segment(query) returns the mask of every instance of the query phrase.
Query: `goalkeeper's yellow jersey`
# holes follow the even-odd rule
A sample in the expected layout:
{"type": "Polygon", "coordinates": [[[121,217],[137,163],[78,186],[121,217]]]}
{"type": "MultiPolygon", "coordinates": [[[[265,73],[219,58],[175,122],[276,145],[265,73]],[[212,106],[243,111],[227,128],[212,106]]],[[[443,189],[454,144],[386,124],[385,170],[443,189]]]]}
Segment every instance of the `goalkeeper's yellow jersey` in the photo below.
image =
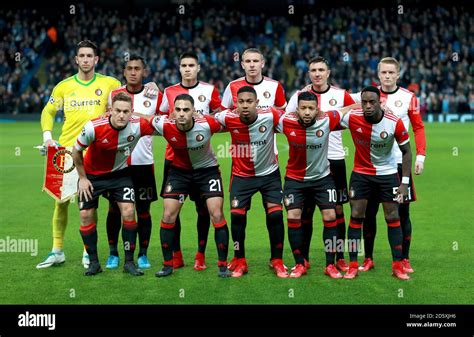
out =
{"type": "Polygon", "coordinates": [[[58,110],[64,110],[64,122],[60,136],[58,140],[61,146],[73,146],[83,127],[90,120],[98,117],[106,111],[109,93],[113,90],[121,86],[121,83],[115,78],[95,73],[93,79],[87,82],[80,81],[77,74],[67,78],[56,85],[50,97],[49,101],[44,108],[41,115],[41,126],[43,131],[52,131],[55,116],[58,110]]]}

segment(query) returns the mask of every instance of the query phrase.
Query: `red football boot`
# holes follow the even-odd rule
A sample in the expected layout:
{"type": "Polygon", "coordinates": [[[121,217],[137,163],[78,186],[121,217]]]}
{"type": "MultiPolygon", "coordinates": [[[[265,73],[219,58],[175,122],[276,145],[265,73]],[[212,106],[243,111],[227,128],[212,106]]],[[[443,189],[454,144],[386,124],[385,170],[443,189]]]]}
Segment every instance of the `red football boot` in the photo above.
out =
{"type": "Polygon", "coordinates": [[[343,277],[334,264],[330,264],[325,268],[324,273],[330,277],[334,279],[339,279],[343,277]]]}
{"type": "Polygon", "coordinates": [[[365,258],[363,263],[359,268],[360,271],[370,271],[368,270],[373,269],[375,265],[372,259],[370,258],[365,258]]]}
{"type": "Polygon", "coordinates": [[[245,258],[239,258],[237,262],[237,264],[231,275],[233,277],[237,278],[241,277],[248,272],[248,266],[245,258]]]}
{"type": "Polygon", "coordinates": [[[287,278],[288,276],[287,270],[289,269],[284,265],[284,264],[282,259],[274,259],[270,261],[270,266],[273,270],[277,277],[282,278],[287,278]]]}
{"type": "Polygon", "coordinates": [[[173,269],[177,269],[183,267],[184,267],[184,261],[182,256],[182,252],[180,251],[177,251],[173,252],[173,269]]]}
{"type": "Polygon", "coordinates": [[[349,266],[349,270],[348,271],[344,276],[343,278],[346,279],[354,279],[358,274],[358,262],[356,261],[352,261],[354,262],[350,262],[349,266]]]}
{"type": "Polygon", "coordinates": [[[304,275],[306,275],[307,271],[306,267],[302,264],[298,264],[294,267],[293,267],[291,272],[289,276],[291,278],[298,278],[304,275]]]}
{"type": "Polygon", "coordinates": [[[349,269],[349,267],[344,259],[339,259],[338,261],[337,259],[336,267],[339,271],[343,272],[347,272],[349,269]]]}
{"type": "Polygon", "coordinates": [[[410,264],[409,259],[404,259],[403,258],[402,263],[405,273],[413,273],[414,271],[410,264]]]}
{"type": "Polygon", "coordinates": [[[230,262],[229,261],[227,268],[228,266],[228,270],[232,271],[236,268],[238,260],[239,259],[235,257],[234,256],[230,262]]]}
{"type": "Polygon", "coordinates": [[[405,271],[403,266],[402,261],[393,261],[392,266],[392,275],[401,280],[409,280],[410,278],[406,272],[405,271]]]}
{"type": "Polygon", "coordinates": [[[203,253],[197,252],[195,256],[194,269],[198,271],[205,270],[207,267],[205,263],[205,256],[203,253]]]}

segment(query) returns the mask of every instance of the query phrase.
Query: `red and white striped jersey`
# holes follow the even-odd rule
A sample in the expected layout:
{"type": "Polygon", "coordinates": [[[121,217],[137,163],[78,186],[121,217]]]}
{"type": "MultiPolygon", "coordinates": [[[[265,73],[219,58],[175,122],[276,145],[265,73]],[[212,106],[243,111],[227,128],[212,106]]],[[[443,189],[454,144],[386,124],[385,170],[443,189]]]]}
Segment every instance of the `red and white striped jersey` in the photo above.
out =
{"type": "MultiPolygon", "coordinates": [[[[323,92],[319,92],[314,90],[311,84],[293,94],[289,101],[286,112],[295,112],[298,104],[298,95],[302,92],[308,91],[317,96],[318,102],[318,108],[323,111],[328,111],[341,108],[356,103],[351,96],[346,90],[333,86],[329,86],[327,90],[323,92]]],[[[328,158],[332,160],[337,160],[344,159],[345,153],[342,141],[342,131],[334,131],[330,133],[329,140],[328,158]]]]}
{"type": "Polygon", "coordinates": [[[352,110],[343,117],[341,122],[341,126],[350,129],[356,151],[354,159],[354,166],[353,171],[363,174],[372,175],[387,175],[397,173],[397,161],[395,156],[392,151],[392,147],[396,146],[394,143],[395,139],[399,145],[403,145],[409,142],[409,136],[401,119],[394,115],[390,114],[384,114],[382,120],[375,124],[370,123],[365,120],[363,112],[361,109],[352,110]]]}
{"type": "MultiPolygon", "coordinates": [[[[109,94],[108,104],[110,108],[112,105],[112,98],[117,94],[121,92],[128,94],[132,99],[132,107],[134,112],[140,113],[146,115],[159,115],[159,106],[163,96],[160,90],[155,98],[149,98],[144,96],[144,86],[140,91],[135,93],[128,91],[126,85],[123,86],[113,91],[109,94]]],[[[153,154],[153,143],[152,136],[142,136],[132,153],[131,158],[131,165],[150,165],[154,163],[153,154]]]]}
{"type": "Polygon", "coordinates": [[[189,131],[185,132],[179,130],[174,119],[169,119],[167,116],[155,117],[152,122],[153,126],[160,136],[164,136],[174,153],[174,158],[171,165],[183,169],[190,170],[213,167],[218,165],[216,157],[211,145],[211,136],[222,129],[221,124],[212,117],[208,115],[194,117],[194,125],[189,131]]]}
{"type": "Polygon", "coordinates": [[[286,169],[286,177],[297,180],[302,181],[318,180],[330,174],[328,155],[328,150],[329,136],[332,130],[339,128],[339,124],[341,120],[341,112],[334,110],[325,113],[314,122],[311,126],[305,127],[298,122],[298,116],[294,113],[287,113],[281,118],[277,127],[277,131],[284,134],[287,138],[289,146],[289,157],[286,169]]]}
{"type": "MultiPolygon", "coordinates": [[[[426,138],[418,100],[415,94],[406,89],[399,87],[393,92],[384,92],[379,85],[381,95],[380,98],[382,105],[386,105],[393,113],[401,119],[407,131],[409,131],[410,123],[413,127],[416,149],[417,160],[422,161],[423,163],[426,153],[426,138]]],[[[397,146],[394,146],[392,151],[396,157],[397,163],[402,163],[402,154],[400,150],[397,146]]],[[[358,102],[361,100],[359,92],[351,96],[358,102]]]]}
{"type": "Polygon", "coordinates": [[[265,176],[277,170],[278,168],[278,161],[274,149],[275,145],[274,128],[278,123],[283,111],[272,108],[268,109],[257,109],[257,118],[252,124],[248,125],[242,122],[238,114],[234,111],[227,110],[216,114],[214,117],[230,132],[232,141],[231,153],[232,157],[232,174],[241,177],[265,176]]]}
{"type": "Polygon", "coordinates": [[[223,95],[222,106],[228,109],[234,109],[237,105],[237,93],[240,88],[244,86],[252,86],[256,91],[259,102],[257,108],[264,109],[274,107],[278,109],[283,109],[287,104],[284,89],[280,82],[264,76],[263,77],[260,83],[251,83],[247,82],[246,78],[242,77],[229,83],[223,95]]]}
{"type": "Polygon", "coordinates": [[[86,123],[76,142],[75,147],[78,151],[82,151],[87,148],[84,158],[84,166],[86,174],[96,175],[100,175],[120,170],[125,168],[130,165],[130,156],[138,142],[140,137],[154,134],[154,128],[146,119],[134,117],[131,117],[129,122],[125,128],[120,130],[114,128],[110,123],[110,117],[100,117],[86,123]]]}
{"type": "MultiPolygon", "coordinates": [[[[221,110],[221,101],[219,93],[215,86],[206,82],[198,81],[195,86],[190,87],[186,87],[179,83],[165,88],[162,101],[159,109],[161,114],[167,115],[174,110],[174,99],[181,94],[188,94],[193,97],[195,111],[203,115],[206,115],[221,110]]],[[[173,159],[173,153],[172,148],[168,145],[166,149],[165,159],[172,161],[173,159]]]]}

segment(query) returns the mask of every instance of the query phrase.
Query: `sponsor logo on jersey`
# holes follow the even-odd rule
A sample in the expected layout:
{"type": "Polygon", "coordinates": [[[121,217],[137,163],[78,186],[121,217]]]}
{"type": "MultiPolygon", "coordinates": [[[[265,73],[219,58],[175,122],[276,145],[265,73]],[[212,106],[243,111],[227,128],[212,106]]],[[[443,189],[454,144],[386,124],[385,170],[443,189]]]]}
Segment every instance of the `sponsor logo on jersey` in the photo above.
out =
{"type": "Polygon", "coordinates": [[[204,136],[202,134],[198,134],[196,137],[196,139],[199,143],[200,142],[204,140],[204,136]]]}
{"type": "Polygon", "coordinates": [[[135,136],[131,135],[130,134],[127,138],[128,143],[129,142],[132,142],[135,138],[135,136]]]}
{"type": "Polygon", "coordinates": [[[200,95],[199,94],[198,99],[200,102],[205,102],[206,98],[204,95],[200,95]]]}
{"type": "Polygon", "coordinates": [[[270,92],[266,91],[263,93],[263,96],[267,99],[269,99],[271,96],[270,92]]]}
{"type": "Polygon", "coordinates": [[[102,90],[99,88],[95,90],[95,93],[97,96],[101,96],[102,94],[102,90]]]}
{"type": "Polygon", "coordinates": [[[397,100],[396,102],[395,100],[395,106],[397,107],[401,107],[403,104],[401,100],[397,100]]]}
{"type": "Polygon", "coordinates": [[[98,100],[81,100],[83,101],[71,100],[70,102],[70,106],[73,107],[89,106],[93,106],[97,105],[100,106],[100,100],[96,99],[98,100]]]}
{"type": "Polygon", "coordinates": [[[268,128],[264,125],[263,125],[259,127],[259,132],[264,133],[267,129],[268,128]]]}
{"type": "Polygon", "coordinates": [[[382,131],[380,134],[381,139],[386,139],[388,137],[388,133],[386,131],[382,131]]]}
{"type": "Polygon", "coordinates": [[[239,205],[239,200],[237,200],[234,196],[234,198],[231,203],[232,208],[237,208],[239,205]]]}
{"type": "Polygon", "coordinates": [[[151,102],[147,100],[146,99],[143,103],[143,105],[147,108],[149,108],[151,106],[151,102]]]}
{"type": "Polygon", "coordinates": [[[324,131],[320,129],[319,128],[316,132],[316,136],[318,137],[322,137],[324,135],[324,131]]]}
{"type": "Polygon", "coordinates": [[[329,100],[329,104],[332,106],[335,106],[337,104],[337,100],[333,98],[334,99],[329,100]]]}

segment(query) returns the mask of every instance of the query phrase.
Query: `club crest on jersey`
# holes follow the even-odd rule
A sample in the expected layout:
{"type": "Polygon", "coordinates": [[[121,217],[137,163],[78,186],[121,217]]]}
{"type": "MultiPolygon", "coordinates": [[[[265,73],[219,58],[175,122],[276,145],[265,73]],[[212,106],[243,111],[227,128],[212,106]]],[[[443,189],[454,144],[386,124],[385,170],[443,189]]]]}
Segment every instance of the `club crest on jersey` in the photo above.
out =
{"type": "Polygon", "coordinates": [[[168,183],[165,188],[165,192],[168,193],[172,191],[172,185],[169,183],[168,183]]]}
{"type": "Polygon", "coordinates": [[[237,208],[239,205],[239,200],[238,200],[235,198],[234,198],[231,203],[231,207],[233,208],[237,208]]]}
{"type": "Polygon", "coordinates": [[[382,131],[380,134],[381,139],[386,139],[388,137],[388,133],[386,131],[382,131]]]}
{"type": "Polygon", "coordinates": [[[400,107],[404,104],[399,100],[398,99],[395,103],[396,108],[397,107],[400,107]]]}
{"type": "Polygon", "coordinates": [[[329,102],[329,103],[331,106],[335,106],[337,104],[337,100],[333,99],[332,98],[329,102]]]}
{"type": "Polygon", "coordinates": [[[259,132],[264,133],[267,129],[267,127],[263,125],[259,127],[259,132]]]}
{"type": "Polygon", "coordinates": [[[132,142],[135,138],[135,136],[131,135],[130,134],[127,138],[128,143],[129,142],[132,142]]]}
{"type": "Polygon", "coordinates": [[[263,93],[263,96],[267,99],[269,99],[271,96],[270,92],[266,91],[263,93]]]}
{"type": "Polygon", "coordinates": [[[320,129],[319,128],[316,132],[316,136],[318,137],[322,137],[324,135],[324,131],[320,129]]]}
{"type": "Polygon", "coordinates": [[[147,100],[146,99],[143,103],[143,105],[147,108],[149,108],[151,106],[151,102],[147,100]]]}
{"type": "Polygon", "coordinates": [[[205,102],[206,98],[204,95],[200,95],[199,94],[198,99],[200,102],[205,102]]]}
{"type": "Polygon", "coordinates": [[[95,90],[95,93],[97,96],[101,96],[102,94],[102,90],[99,88],[95,90]]]}
{"type": "Polygon", "coordinates": [[[202,134],[198,134],[196,137],[196,141],[200,142],[204,140],[204,136],[202,134]]]}

